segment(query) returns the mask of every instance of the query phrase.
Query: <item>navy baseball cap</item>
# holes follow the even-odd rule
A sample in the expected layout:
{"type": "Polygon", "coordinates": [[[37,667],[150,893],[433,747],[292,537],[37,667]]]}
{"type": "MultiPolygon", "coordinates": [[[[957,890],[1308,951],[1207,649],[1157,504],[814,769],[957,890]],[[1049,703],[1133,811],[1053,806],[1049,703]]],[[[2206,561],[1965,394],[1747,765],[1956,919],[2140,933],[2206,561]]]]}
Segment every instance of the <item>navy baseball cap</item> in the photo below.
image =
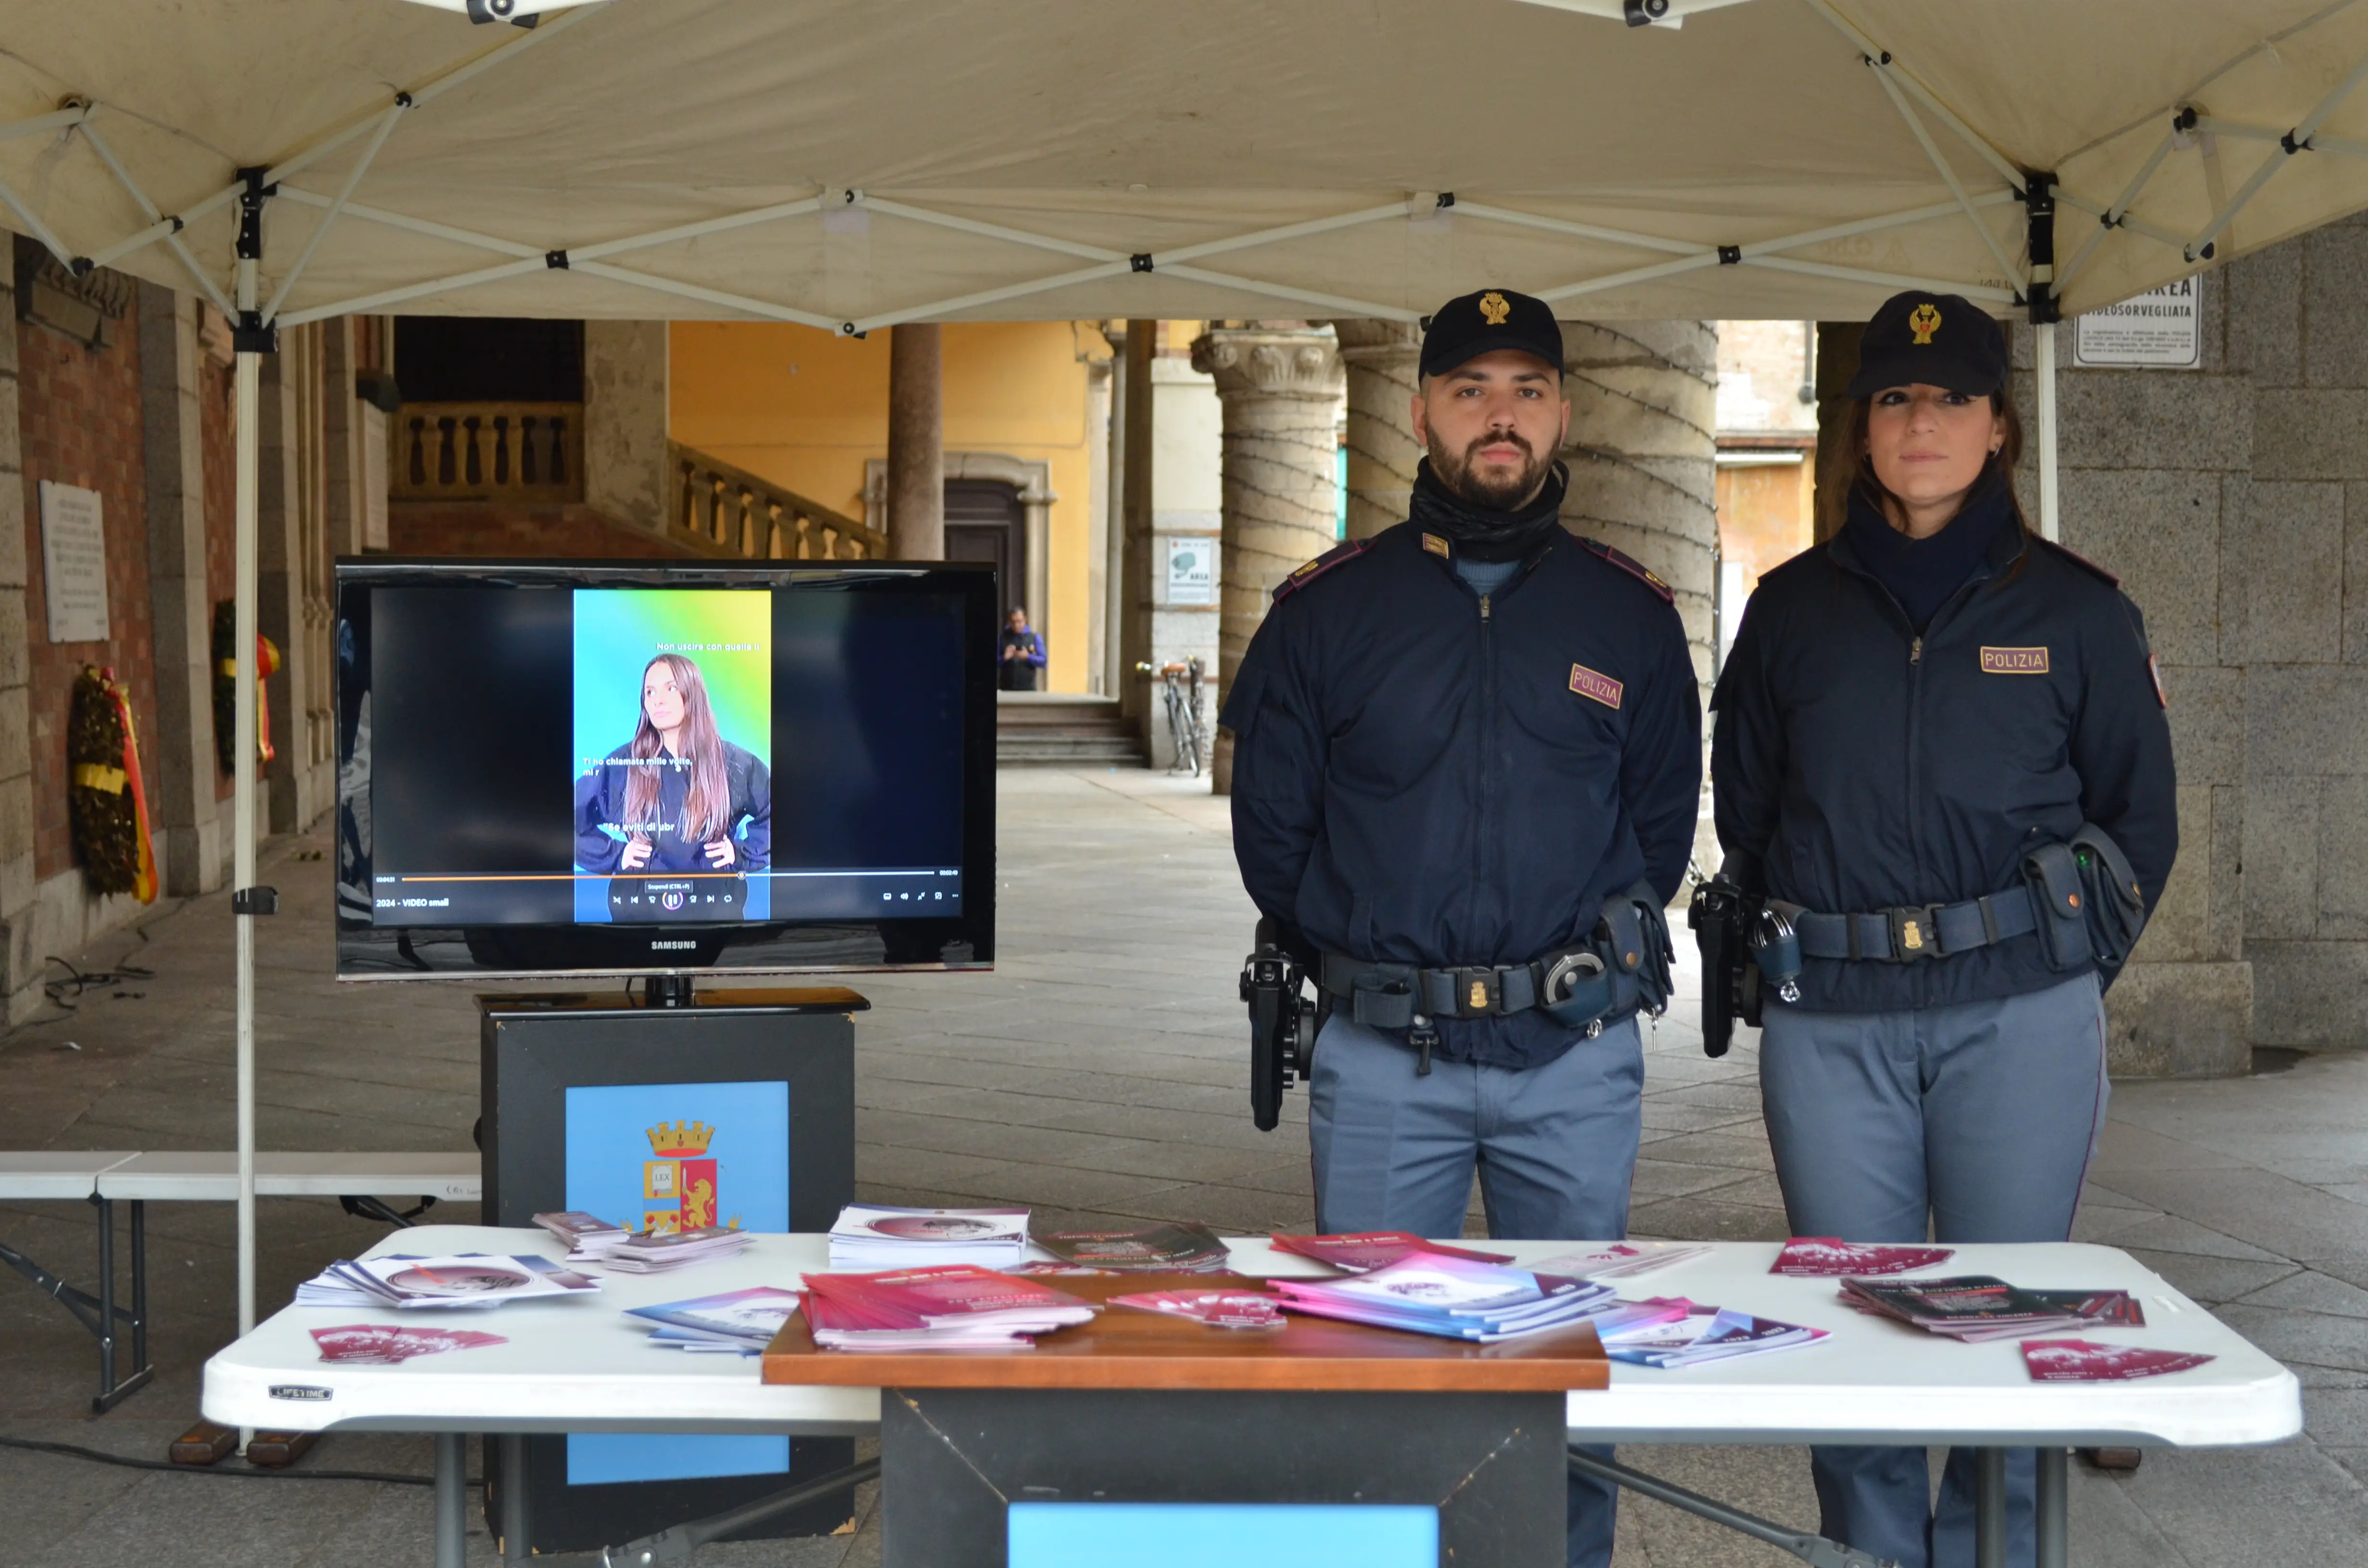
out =
{"type": "Polygon", "coordinates": [[[1487,289],[1449,301],[1427,322],[1418,370],[1423,378],[1445,373],[1483,354],[1500,349],[1514,349],[1540,358],[1560,372],[1564,365],[1562,335],[1549,305],[1534,298],[1506,290],[1487,289]]]}
{"type": "Polygon", "coordinates": [[[1891,388],[1924,383],[1975,397],[1995,393],[2006,384],[2009,373],[2008,342],[1999,323],[1960,296],[1912,290],[1894,296],[1882,305],[1867,325],[1861,343],[1859,369],[1843,393],[1849,399],[1867,398],[1891,388]]]}

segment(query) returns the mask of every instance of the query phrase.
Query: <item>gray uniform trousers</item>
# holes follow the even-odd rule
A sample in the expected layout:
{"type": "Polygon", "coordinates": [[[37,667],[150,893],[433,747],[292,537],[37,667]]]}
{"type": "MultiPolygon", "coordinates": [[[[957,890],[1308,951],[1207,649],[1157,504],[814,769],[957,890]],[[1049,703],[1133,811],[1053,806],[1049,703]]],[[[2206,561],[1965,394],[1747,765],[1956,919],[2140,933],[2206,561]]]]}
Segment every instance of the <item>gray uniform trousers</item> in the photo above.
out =
{"type": "MultiPolygon", "coordinates": [[[[1311,1144],[1320,1233],[1401,1230],[1437,1240],[1460,1237],[1476,1164],[1490,1236],[1500,1239],[1623,1239],[1641,1125],[1642,1048],[1634,1018],[1623,1019],[1540,1068],[1514,1070],[1434,1059],[1430,1074],[1417,1075],[1416,1053],[1389,1037],[1335,1015],[1319,1036],[1309,1083],[1311,1144]]],[[[1568,1485],[1568,1562],[1572,1568],[1606,1568],[1612,1551],[1617,1488],[1574,1474],[1568,1485]]]]}
{"type": "MultiPolygon", "coordinates": [[[[1792,1233],[1869,1243],[1943,1243],[2066,1241],[2107,1102],[2103,1017],[2098,979],[2086,974],[2033,994],[1914,1011],[1874,1014],[1816,1013],[1770,1001],[1765,1008],[1760,1069],[1764,1110],[1792,1233]]],[[[1952,1449],[1933,1505],[1924,1448],[1816,1447],[1812,1455],[1824,1534],[1908,1568],[1973,1568],[1974,1451],[1952,1449]]],[[[2033,1562],[2034,1454],[2024,1449],[2009,1453],[2009,1565],[2026,1568],[2033,1562]]]]}

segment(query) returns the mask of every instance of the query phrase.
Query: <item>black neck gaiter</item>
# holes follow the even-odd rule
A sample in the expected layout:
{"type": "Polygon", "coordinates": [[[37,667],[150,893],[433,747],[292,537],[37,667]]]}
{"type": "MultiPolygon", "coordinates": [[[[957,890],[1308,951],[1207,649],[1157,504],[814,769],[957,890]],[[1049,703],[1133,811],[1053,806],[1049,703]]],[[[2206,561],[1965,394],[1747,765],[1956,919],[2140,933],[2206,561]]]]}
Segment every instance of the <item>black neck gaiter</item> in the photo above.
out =
{"type": "Polygon", "coordinates": [[[1973,575],[2001,529],[2013,524],[2012,490],[1995,463],[1990,464],[1956,515],[1941,531],[1919,540],[1891,526],[1876,500],[1862,484],[1850,494],[1846,526],[1854,550],[1866,569],[1895,596],[1918,635],[1926,630],[1934,615],[1973,575]]]}
{"type": "Polygon", "coordinates": [[[1419,528],[1446,537],[1459,554],[1482,562],[1524,559],[1546,540],[1558,526],[1558,513],[1567,485],[1567,470],[1557,461],[1540,493],[1520,509],[1506,511],[1480,506],[1449,489],[1435,474],[1428,457],[1419,462],[1408,517],[1419,528]]]}

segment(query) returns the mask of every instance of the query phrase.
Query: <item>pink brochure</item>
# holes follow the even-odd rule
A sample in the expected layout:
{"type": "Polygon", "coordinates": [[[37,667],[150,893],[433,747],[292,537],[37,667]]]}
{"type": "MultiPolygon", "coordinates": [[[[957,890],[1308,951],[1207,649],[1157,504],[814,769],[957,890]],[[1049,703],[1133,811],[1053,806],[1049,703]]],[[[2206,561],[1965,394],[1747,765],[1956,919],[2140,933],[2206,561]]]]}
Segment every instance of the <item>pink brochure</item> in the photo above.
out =
{"type": "Polygon", "coordinates": [[[1794,1237],[1784,1244],[1770,1272],[1778,1275],[1800,1277],[1876,1277],[1904,1273],[1945,1262],[1954,1255],[1952,1249],[1935,1246],[1846,1243],[1832,1237],[1794,1237]]]}
{"type": "Polygon", "coordinates": [[[2041,1381],[2125,1381],[2164,1375],[2197,1368],[2215,1358],[2208,1354],[2182,1353],[2130,1346],[2115,1346],[2073,1339],[2032,1339],[2020,1345],[2031,1380],[2041,1381]]]}

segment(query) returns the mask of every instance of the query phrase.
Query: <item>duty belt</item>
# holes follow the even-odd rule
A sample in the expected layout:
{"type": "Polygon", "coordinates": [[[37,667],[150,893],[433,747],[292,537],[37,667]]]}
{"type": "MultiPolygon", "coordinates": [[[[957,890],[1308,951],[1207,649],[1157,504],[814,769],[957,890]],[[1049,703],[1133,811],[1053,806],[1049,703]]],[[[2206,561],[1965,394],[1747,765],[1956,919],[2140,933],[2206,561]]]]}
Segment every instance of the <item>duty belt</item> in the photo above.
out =
{"type": "Polygon", "coordinates": [[[1992,945],[2037,930],[2039,917],[2028,885],[2020,885],[1998,893],[1953,903],[1895,907],[1865,913],[1821,914],[1771,899],[1769,907],[1788,917],[1798,937],[1802,956],[1824,959],[1906,962],[1948,956],[1992,945]]]}

